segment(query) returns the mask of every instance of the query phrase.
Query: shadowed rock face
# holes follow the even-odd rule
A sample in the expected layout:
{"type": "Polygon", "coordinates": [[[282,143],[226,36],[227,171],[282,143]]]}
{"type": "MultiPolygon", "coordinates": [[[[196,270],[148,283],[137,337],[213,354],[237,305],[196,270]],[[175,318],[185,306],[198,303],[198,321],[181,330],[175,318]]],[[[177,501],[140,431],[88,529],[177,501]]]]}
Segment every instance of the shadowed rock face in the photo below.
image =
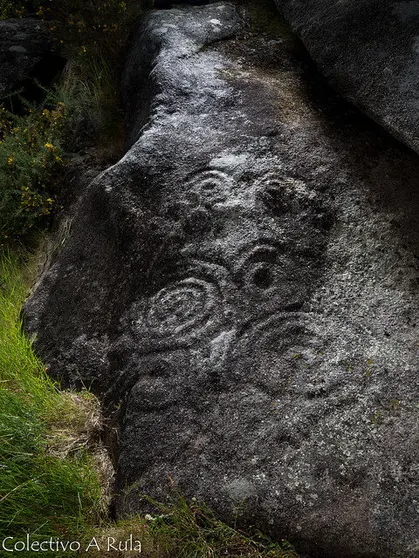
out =
{"type": "MultiPolygon", "coordinates": [[[[128,151],[123,159],[96,179],[81,201],[70,238],[26,305],[27,329],[37,335],[36,346],[54,374],[68,385],[93,385],[120,429],[118,446],[114,450],[118,479],[118,514],[141,510],[141,491],[161,500],[167,492],[168,475],[189,495],[204,499],[224,518],[250,523],[275,536],[289,536],[313,557],[417,557],[418,548],[418,334],[418,158],[385,136],[328,91],[300,58],[289,36],[281,35],[282,23],[269,11],[269,32],[258,33],[245,26],[233,5],[223,3],[151,13],[144,21],[135,38],[125,73],[128,151]]],[[[241,17],[263,17],[250,5],[242,5],[241,17]]]]}
{"type": "Polygon", "coordinates": [[[354,2],[335,0],[276,0],[277,5],[300,36],[308,50],[332,85],[342,94],[391,132],[394,136],[419,152],[419,31],[419,3],[415,0],[400,1],[388,0],[361,0],[354,2]]]}
{"type": "Polygon", "coordinates": [[[41,21],[34,18],[27,18],[23,19],[11,19],[0,22],[0,65],[1,69],[0,82],[0,98],[12,93],[28,78],[38,78],[41,72],[40,63],[46,65],[57,62],[51,53],[51,45],[41,21]]]}

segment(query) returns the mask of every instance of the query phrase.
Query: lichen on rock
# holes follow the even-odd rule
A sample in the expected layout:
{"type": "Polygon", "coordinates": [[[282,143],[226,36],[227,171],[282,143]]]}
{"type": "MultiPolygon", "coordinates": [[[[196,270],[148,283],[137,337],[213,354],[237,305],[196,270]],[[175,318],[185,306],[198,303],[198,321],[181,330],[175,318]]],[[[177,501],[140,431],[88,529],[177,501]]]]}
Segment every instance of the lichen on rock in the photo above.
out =
{"type": "Polygon", "coordinates": [[[81,200],[70,238],[26,305],[26,325],[53,374],[69,385],[92,384],[119,427],[119,444],[114,448],[119,492],[116,509],[121,515],[140,510],[142,491],[162,500],[169,475],[187,495],[203,499],[224,518],[254,525],[271,535],[289,537],[314,557],[417,557],[418,445],[417,400],[418,236],[418,158],[382,133],[332,93],[283,36],[253,32],[241,19],[249,12],[226,2],[199,7],[181,7],[150,13],[139,27],[127,60],[124,82],[128,150],[121,160],[94,180],[81,200]]]}

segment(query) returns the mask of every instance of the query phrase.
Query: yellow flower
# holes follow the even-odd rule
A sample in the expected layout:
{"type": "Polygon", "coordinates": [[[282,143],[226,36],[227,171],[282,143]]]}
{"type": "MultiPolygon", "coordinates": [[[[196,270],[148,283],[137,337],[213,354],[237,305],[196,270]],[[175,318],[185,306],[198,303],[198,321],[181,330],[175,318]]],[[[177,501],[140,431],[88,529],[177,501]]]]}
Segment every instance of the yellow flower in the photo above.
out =
{"type": "Polygon", "coordinates": [[[14,162],[14,155],[13,155],[9,156],[9,157],[7,161],[8,165],[12,165],[14,162]]]}
{"type": "Polygon", "coordinates": [[[52,145],[54,144],[48,143],[46,143],[45,146],[46,149],[50,151],[54,151],[56,148],[52,145]]]}

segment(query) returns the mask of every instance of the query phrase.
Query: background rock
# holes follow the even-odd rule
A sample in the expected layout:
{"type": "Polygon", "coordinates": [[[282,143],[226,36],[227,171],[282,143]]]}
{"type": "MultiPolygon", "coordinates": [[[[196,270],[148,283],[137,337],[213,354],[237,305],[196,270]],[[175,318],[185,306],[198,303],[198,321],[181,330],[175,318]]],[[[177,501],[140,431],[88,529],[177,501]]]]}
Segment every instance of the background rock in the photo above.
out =
{"type": "Polygon", "coordinates": [[[157,9],[166,9],[170,8],[174,5],[178,4],[199,5],[203,5],[211,3],[214,3],[214,0],[154,0],[154,7],[157,9]]]}
{"type": "Polygon", "coordinates": [[[269,21],[263,34],[243,25],[233,5],[222,3],[151,13],[141,25],[128,58],[124,81],[129,149],[121,161],[95,179],[81,202],[69,239],[26,305],[27,330],[37,335],[36,346],[54,376],[73,386],[93,385],[119,429],[119,445],[113,449],[118,471],[118,513],[123,515],[143,509],[142,491],[160,500],[167,495],[169,475],[187,495],[202,498],[224,518],[256,526],[275,537],[288,536],[313,557],[418,557],[418,356],[419,160],[329,91],[302,58],[274,11],[257,11],[254,4],[240,4],[243,17],[269,21]]]}
{"type": "Polygon", "coordinates": [[[383,126],[396,137],[419,152],[419,36],[418,32],[419,16],[419,3],[414,0],[401,1],[387,0],[361,0],[354,2],[343,2],[339,0],[276,0],[278,7],[299,35],[309,52],[331,84],[343,95],[383,126]]]}
{"type": "Polygon", "coordinates": [[[38,80],[44,85],[48,84],[62,66],[64,62],[57,56],[52,53],[50,41],[41,21],[35,18],[0,20],[0,65],[1,69],[0,82],[0,98],[4,97],[21,89],[25,90],[32,89],[27,96],[31,101],[31,95],[38,95],[33,80],[38,80]]]}

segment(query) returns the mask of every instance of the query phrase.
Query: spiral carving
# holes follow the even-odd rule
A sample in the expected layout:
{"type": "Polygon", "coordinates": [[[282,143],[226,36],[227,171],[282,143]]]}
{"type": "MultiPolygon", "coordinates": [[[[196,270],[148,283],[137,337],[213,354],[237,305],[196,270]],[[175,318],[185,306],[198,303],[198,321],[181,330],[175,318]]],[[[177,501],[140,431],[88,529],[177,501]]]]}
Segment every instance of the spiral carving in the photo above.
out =
{"type": "Polygon", "coordinates": [[[189,278],[178,282],[158,292],[155,296],[151,298],[149,309],[145,317],[147,327],[152,330],[163,331],[166,333],[181,333],[200,326],[209,316],[213,308],[216,297],[216,293],[214,287],[209,283],[192,278],[189,278]]]}
{"type": "Polygon", "coordinates": [[[175,271],[170,276],[170,283],[165,285],[156,293],[147,299],[136,303],[132,309],[131,314],[136,316],[133,326],[135,336],[140,342],[144,352],[163,349],[175,349],[179,347],[192,345],[198,342],[211,339],[231,315],[228,302],[225,298],[225,289],[230,283],[227,270],[221,266],[198,260],[192,260],[187,268],[183,270],[184,277],[175,277],[175,271]]]}
{"type": "Polygon", "coordinates": [[[144,324],[150,332],[165,335],[183,336],[194,331],[197,332],[205,326],[215,309],[218,299],[218,294],[216,288],[208,282],[190,277],[177,282],[161,290],[150,299],[149,307],[144,317],[144,324]]]}
{"type": "Polygon", "coordinates": [[[275,216],[282,216],[288,213],[295,213],[300,211],[311,202],[316,195],[309,191],[303,181],[289,176],[282,176],[275,173],[268,173],[256,185],[258,197],[271,214],[275,216]]]}
{"type": "Polygon", "coordinates": [[[186,199],[192,206],[212,206],[218,203],[225,202],[230,193],[234,183],[233,179],[228,175],[221,171],[213,169],[209,169],[197,173],[191,176],[186,182],[186,186],[187,190],[186,199]]]}
{"type": "Polygon", "coordinates": [[[247,380],[274,394],[281,393],[287,386],[293,375],[304,366],[312,364],[320,358],[319,354],[322,342],[308,316],[303,313],[291,312],[284,312],[267,316],[257,321],[252,321],[242,328],[235,351],[235,358],[236,364],[234,374],[236,378],[245,375],[247,380]]]}

